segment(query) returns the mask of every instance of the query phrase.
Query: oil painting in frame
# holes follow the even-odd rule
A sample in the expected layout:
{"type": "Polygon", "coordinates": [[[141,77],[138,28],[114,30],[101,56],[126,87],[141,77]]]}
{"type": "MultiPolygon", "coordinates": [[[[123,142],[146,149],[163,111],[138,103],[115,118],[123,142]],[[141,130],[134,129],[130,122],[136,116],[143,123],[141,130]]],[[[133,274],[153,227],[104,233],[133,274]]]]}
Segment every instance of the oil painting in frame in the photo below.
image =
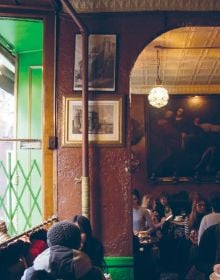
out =
{"type": "MultiPolygon", "coordinates": [[[[122,95],[105,96],[99,95],[89,100],[88,109],[88,136],[90,144],[98,145],[119,146],[123,145],[124,134],[123,127],[124,103],[124,99],[122,95]]],[[[80,146],[82,143],[82,101],[81,96],[76,96],[72,97],[64,97],[63,100],[64,123],[63,132],[63,146],[80,146]]]]}
{"type": "MultiPolygon", "coordinates": [[[[90,34],[88,41],[88,89],[96,91],[115,91],[115,82],[116,60],[116,35],[108,35],[90,34]]],[[[74,90],[82,90],[82,37],[80,34],[76,34],[75,41],[75,47],[74,80],[74,90]]]]}
{"type": "Polygon", "coordinates": [[[160,178],[160,181],[171,181],[175,178],[184,181],[188,181],[196,177],[205,181],[214,178],[219,174],[220,168],[220,99],[218,95],[199,95],[195,96],[179,95],[171,95],[168,105],[159,109],[148,105],[147,114],[147,131],[149,143],[148,166],[148,174],[149,178],[160,178]]]}

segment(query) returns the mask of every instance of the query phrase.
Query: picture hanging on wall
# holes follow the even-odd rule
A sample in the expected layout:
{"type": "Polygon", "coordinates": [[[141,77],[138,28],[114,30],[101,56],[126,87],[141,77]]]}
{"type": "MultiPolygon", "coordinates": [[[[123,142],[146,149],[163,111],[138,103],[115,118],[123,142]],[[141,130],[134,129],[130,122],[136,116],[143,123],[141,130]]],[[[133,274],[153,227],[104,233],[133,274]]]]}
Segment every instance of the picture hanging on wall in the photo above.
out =
{"type": "MultiPolygon", "coordinates": [[[[88,109],[88,136],[90,144],[98,145],[119,146],[123,146],[124,132],[124,100],[123,96],[119,95],[99,95],[89,100],[88,109]]],[[[80,146],[82,143],[82,100],[81,96],[76,96],[72,97],[64,97],[63,102],[64,121],[63,134],[63,146],[80,146]]]]}
{"type": "MultiPolygon", "coordinates": [[[[115,91],[115,82],[116,60],[116,35],[102,35],[90,34],[88,41],[88,89],[91,91],[115,91]]],[[[82,90],[82,36],[78,33],[75,38],[75,48],[74,81],[74,90],[82,90]]]]}
{"type": "Polygon", "coordinates": [[[149,145],[148,164],[148,171],[149,177],[160,178],[161,181],[167,181],[180,180],[185,181],[193,179],[206,180],[220,178],[220,99],[218,95],[200,95],[196,96],[178,95],[171,95],[168,105],[160,109],[148,105],[148,112],[147,116],[149,145]]]}

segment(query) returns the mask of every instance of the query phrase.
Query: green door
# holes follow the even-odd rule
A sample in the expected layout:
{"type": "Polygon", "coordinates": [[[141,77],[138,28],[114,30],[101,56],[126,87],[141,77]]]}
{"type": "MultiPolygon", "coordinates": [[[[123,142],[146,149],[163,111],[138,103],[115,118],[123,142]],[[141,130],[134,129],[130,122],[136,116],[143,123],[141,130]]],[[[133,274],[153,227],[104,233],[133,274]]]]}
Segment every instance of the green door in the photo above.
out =
{"type": "Polygon", "coordinates": [[[1,219],[5,220],[8,227],[9,234],[13,236],[22,232],[42,222],[42,136],[42,104],[43,88],[42,84],[43,44],[43,22],[39,20],[24,20],[0,18],[0,34],[2,50],[7,47],[9,51],[15,58],[16,64],[15,71],[11,70],[11,81],[14,77],[14,90],[7,89],[0,83],[0,126],[2,129],[0,132],[0,215],[1,219]]]}

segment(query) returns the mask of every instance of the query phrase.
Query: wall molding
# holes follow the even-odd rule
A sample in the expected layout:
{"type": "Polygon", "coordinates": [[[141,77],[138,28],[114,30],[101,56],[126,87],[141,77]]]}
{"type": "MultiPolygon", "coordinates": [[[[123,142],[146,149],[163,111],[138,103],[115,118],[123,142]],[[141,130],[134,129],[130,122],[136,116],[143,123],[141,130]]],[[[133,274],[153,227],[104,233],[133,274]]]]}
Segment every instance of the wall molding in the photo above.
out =
{"type": "Polygon", "coordinates": [[[163,0],[165,1],[157,0],[79,0],[71,0],[71,4],[78,13],[85,13],[108,12],[124,12],[147,11],[220,11],[220,1],[212,0],[206,1],[208,0],[163,0]]]}

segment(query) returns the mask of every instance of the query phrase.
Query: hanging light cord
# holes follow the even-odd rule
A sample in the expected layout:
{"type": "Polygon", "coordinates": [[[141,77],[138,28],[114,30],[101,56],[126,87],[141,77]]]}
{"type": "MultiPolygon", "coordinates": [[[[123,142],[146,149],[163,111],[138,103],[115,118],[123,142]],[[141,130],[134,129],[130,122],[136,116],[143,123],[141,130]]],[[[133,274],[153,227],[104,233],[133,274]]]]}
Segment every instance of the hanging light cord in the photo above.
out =
{"type": "Polygon", "coordinates": [[[161,80],[159,76],[160,64],[159,50],[157,48],[157,72],[156,85],[161,85],[161,80]]]}

